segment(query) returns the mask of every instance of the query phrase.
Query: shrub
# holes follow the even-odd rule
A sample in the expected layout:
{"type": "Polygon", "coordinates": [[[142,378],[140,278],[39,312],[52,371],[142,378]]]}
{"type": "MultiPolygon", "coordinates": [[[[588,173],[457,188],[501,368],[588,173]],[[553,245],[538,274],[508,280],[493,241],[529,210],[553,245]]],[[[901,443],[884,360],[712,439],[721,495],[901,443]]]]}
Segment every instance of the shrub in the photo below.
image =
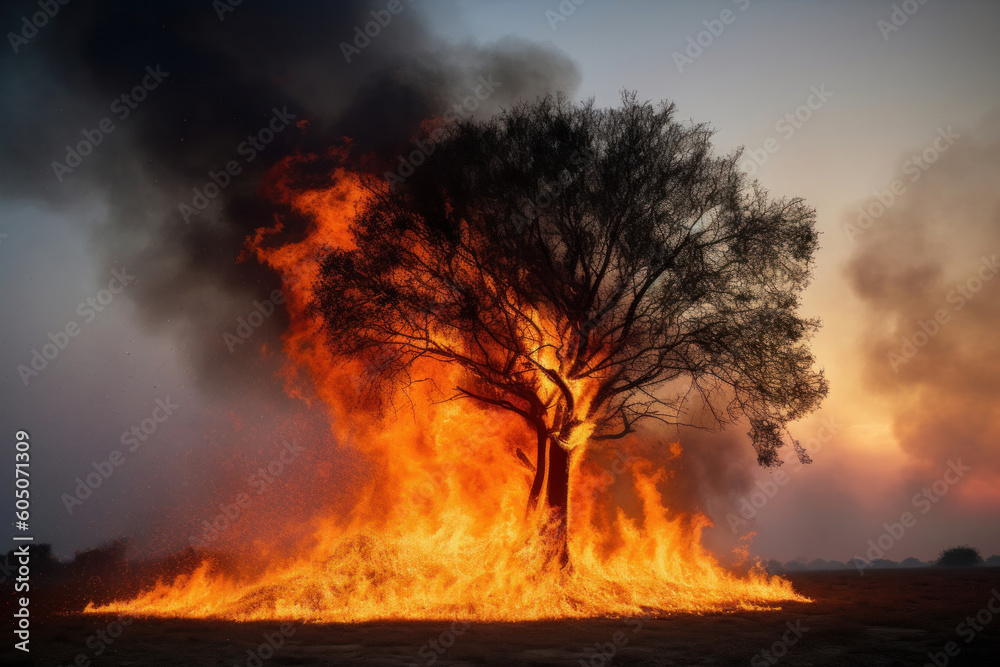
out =
{"type": "Polygon", "coordinates": [[[940,567],[972,567],[984,564],[984,560],[981,555],[978,549],[967,545],[960,545],[943,550],[934,564],[940,567]]]}

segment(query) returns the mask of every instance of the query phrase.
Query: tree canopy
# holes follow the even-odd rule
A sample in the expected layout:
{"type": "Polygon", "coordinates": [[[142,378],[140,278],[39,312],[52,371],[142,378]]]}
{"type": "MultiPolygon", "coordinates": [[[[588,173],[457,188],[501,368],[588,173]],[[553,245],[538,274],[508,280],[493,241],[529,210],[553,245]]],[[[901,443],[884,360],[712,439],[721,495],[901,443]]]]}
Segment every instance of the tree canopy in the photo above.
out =
{"type": "MultiPolygon", "coordinates": [[[[428,359],[461,366],[467,378],[452,394],[520,414],[538,433],[537,477],[530,498],[538,497],[545,465],[565,468],[565,453],[578,437],[592,443],[629,434],[644,420],[689,424],[692,406],[708,412],[711,427],[745,419],[760,465],[774,466],[787,436],[786,424],[816,409],[827,389],[806,342],[819,323],[798,316],[799,294],[808,283],[818,241],[814,211],[800,199],[775,199],[737,167],[740,154],[715,155],[707,125],[678,122],[674,104],[650,104],[625,93],[619,107],[605,109],[552,96],[513,107],[486,121],[464,121],[436,131],[434,149],[409,177],[393,184],[375,176],[364,179],[367,195],[352,225],[355,248],[334,250],[324,261],[317,307],[335,349],[343,355],[368,357],[376,388],[410,377],[416,360],[428,359]]],[[[794,443],[799,458],[809,460],[803,449],[794,443]]]]}

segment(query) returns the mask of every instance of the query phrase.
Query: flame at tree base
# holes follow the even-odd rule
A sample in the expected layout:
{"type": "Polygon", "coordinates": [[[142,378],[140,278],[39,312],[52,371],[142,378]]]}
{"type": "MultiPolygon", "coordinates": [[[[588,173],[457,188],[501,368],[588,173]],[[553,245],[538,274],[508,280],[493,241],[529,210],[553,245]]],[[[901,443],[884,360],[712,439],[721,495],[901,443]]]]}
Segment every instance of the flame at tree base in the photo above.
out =
{"type": "Polygon", "coordinates": [[[522,621],[560,618],[615,617],[771,609],[783,601],[811,602],[794,591],[788,581],[755,568],[743,577],[725,570],[697,539],[705,518],[698,515],[666,521],[660,528],[674,531],[675,539],[659,537],[639,540],[650,558],[640,560],[621,553],[604,562],[591,555],[574,554],[571,568],[561,569],[551,557],[551,548],[540,538],[529,539],[518,548],[502,549],[493,541],[454,527],[462,523],[459,516],[444,516],[437,535],[399,533],[338,539],[328,536],[330,543],[317,544],[312,555],[260,575],[255,580],[235,579],[214,571],[208,561],[191,573],[127,601],[87,607],[87,612],[245,621],[278,620],[349,623],[382,620],[415,620],[522,621]]]}
{"type": "Polygon", "coordinates": [[[130,600],[86,608],[88,612],[243,621],[292,620],[341,623],[392,620],[528,621],[559,618],[618,617],[772,609],[784,601],[811,602],[794,591],[787,580],[766,574],[757,564],[741,575],[726,569],[702,544],[701,533],[712,524],[703,514],[670,511],[659,489],[668,487],[683,453],[676,443],[655,463],[639,457],[638,439],[622,442],[631,466],[616,478],[578,453],[572,458],[568,547],[571,565],[562,568],[555,554],[559,546],[552,531],[539,530],[537,521],[524,517],[529,476],[497,431],[512,426],[503,412],[470,410],[466,404],[446,403],[426,407],[417,421],[435,447],[414,447],[403,457],[390,450],[408,442],[403,435],[415,428],[410,418],[380,426],[370,445],[388,455],[378,466],[380,479],[363,488],[348,519],[322,518],[309,527],[312,537],[289,557],[271,557],[263,540],[255,546],[269,563],[252,576],[226,574],[207,560],[196,570],[130,600]]]}
{"type": "Polygon", "coordinates": [[[405,407],[386,420],[358,402],[358,381],[366,369],[361,364],[333,358],[324,339],[322,324],[309,309],[324,249],[351,245],[347,224],[362,194],[351,175],[338,170],[327,189],[290,195],[279,168],[275,174],[273,195],[315,222],[303,239],[270,248],[267,243],[281,236],[282,225],[260,230],[248,243],[248,251],[284,275],[290,326],[284,337],[287,388],[291,394],[322,405],[334,425],[330,447],[348,447],[371,465],[370,478],[358,482],[347,517],[337,517],[305,502],[300,516],[286,517],[297,533],[312,535],[304,542],[276,546],[272,536],[262,535],[242,547],[264,562],[253,576],[227,574],[207,560],[194,572],[163,583],[131,600],[86,608],[87,613],[124,613],[146,616],[325,622],[451,619],[497,621],[718,612],[772,608],[787,601],[810,602],[781,578],[767,575],[758,565],[741,575],[725,569],[701,543],[701,531],[711,523],[702,513],[672,510],[664,498],[682,457],[679,444],[651,451],[634,436],[601,450],[581,439],[571,450],[566,546],[570,565],[564,568],[555,554],[562,546],[536,517],[524,517],[533,472],[523,453],[536,446],[522,421],[512,413],[464,401],[441,401],[441,388],[455,387],[463,381],[457,368],[427,363],[414,369],[414,376],[433,380],[405,387],[405,407]],[[597,462],[616,453],[629,464],[614,475],[597,462]]]}

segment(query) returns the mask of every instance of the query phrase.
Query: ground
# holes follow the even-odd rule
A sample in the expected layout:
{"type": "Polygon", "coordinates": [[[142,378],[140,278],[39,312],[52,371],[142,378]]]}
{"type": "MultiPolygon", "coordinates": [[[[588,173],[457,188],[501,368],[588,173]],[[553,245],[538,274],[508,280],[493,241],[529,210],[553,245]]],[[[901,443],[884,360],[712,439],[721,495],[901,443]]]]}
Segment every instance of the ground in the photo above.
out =
{"type": "MultiPolygon", "coordinates": [[[[56,665],[81,665],[242,665],[275,667],[281,665],[595,665],[920,665],[1000,665],[1000,616],[987,608],[1000,609],[1000,567],[962,570],[895,570],[798,573],[789,576],[798,590],[816,602],[787,604],[781,610],[648,619],[593,619],[500,624],[470,624],[467,629],[447,622],[394,622],[353,625],[298,625],[287,627],[288,637],[282,637],[280,624],[158,619],[138,619],[107,646],[96,634],[100,629],[107,633],[114,618],[65,613],[33,617],[30,665],[56,665]],[[281,646],[272,655],[265,646],[261,662],[248,651],[258,651],[268,635],[281,646]],[[949,642],[959,651],[955,658],[944,653],[949,642]],[[979,629],[962,624],[969,616],[979,629]],[[104,646],[103,654],[95,658],[96,649],[104,646]]],[[[8,642],[0,663],[14,664],[8,642]]]]}

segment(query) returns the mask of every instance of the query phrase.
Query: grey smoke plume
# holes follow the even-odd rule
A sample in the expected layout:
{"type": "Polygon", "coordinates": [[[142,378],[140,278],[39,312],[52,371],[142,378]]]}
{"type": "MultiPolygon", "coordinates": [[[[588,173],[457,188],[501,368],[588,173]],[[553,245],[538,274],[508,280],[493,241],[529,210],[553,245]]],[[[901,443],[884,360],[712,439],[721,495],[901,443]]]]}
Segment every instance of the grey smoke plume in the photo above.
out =
{"type": "Polygon", "coordinates": [[[905,189],[856,237],[857,247],[847,272],[856,292],[869,307],[870,321],[863,335],[867,379],[891,406],[895,432],[903,448],[919,461],[932,466],[935,472],[950,459],[960,458],[979,472],[1000,476],[1000,425],[996,411],[1000,357],[1000,228],[1000,114],[973,131],[956,130],[961,135],[931,163],[931,144],[914,150],[924,167],[907,154],[900,178],[905,189]]]}

